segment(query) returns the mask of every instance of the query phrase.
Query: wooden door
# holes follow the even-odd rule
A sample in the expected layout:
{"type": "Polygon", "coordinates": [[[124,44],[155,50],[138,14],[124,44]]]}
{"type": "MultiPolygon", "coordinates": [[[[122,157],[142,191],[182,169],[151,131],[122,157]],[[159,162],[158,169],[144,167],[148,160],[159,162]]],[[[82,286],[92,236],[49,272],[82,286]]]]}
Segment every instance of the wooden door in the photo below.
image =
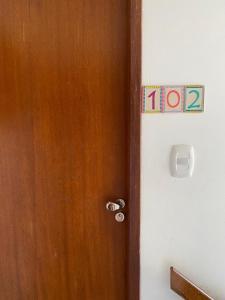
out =
{"type": "Polygon", "coordinates": [[[128,237],[128,214],[125,209],[126,218],[123,223],[117,223],[114,218],[114,214],[105,210],[106,201],[124,198],[128,207],[129,147],[128,140],[129,78],[129,0],[0,0],[0,243],[0,300],[7,300],[58,300],[127,300],[128,254],[129,250],[128,237]]]}

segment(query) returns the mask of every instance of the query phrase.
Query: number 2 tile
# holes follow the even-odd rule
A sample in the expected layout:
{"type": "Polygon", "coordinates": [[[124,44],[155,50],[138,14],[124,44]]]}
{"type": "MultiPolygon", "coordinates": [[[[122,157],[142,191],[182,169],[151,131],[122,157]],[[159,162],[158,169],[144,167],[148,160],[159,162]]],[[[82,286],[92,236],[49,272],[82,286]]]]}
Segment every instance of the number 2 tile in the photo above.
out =
{"type": "Polygon", "coordinates": [[[204,87],[202,86],[186,86],[185,89],[185,104],[184,111],[188,112],[192,112],[197,111],[195,112],[204,111],[204,87]]]}

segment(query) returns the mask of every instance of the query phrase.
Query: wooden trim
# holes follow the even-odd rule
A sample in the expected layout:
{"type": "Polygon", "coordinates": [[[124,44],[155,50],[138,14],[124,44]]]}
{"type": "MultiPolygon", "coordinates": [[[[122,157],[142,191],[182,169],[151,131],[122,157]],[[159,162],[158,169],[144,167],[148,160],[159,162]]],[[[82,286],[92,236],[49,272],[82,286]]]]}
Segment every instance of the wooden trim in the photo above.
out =
{"type": "Polygon", "coordinates": [[[128,300],[139,300],[140,263],[140,253],[139,249],[140,247],[139,243],[140,237],[140,99],[141,77],[141,0],[130,0],[130,18],[129,22],[130,34],[130,78],[129,82],[130,86],[130,101],[129,124],[129,209],[129,218],[128,241],[129,248],[128,259],[128,300]]]}
{"type": "Polygon", "coordinates": [[[201,289],[195,285],[176,270],[172,267],[171,267],[170,271],[171,289],[183,298],[187,300],[215,300],[209,296],[201,289]]]}

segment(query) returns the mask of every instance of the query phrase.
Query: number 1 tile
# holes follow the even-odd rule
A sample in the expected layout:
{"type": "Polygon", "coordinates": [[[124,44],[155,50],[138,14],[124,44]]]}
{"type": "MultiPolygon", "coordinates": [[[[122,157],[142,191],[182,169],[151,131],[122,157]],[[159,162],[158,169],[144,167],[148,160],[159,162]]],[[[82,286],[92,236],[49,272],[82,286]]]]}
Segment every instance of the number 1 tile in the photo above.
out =
{"type": "Polygon", "coordinates": [[[142,111],[145,113],[157,113],[161,111],[161,90],[160,86],[145,86],[143,89],[143,101],[142,105],[143,105],[142,111]]]}

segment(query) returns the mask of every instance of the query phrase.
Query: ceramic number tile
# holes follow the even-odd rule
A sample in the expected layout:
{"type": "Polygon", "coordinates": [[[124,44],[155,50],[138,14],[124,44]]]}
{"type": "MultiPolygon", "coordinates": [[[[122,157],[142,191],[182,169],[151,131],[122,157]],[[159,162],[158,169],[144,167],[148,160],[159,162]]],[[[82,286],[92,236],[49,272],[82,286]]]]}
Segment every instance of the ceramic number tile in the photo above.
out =
{"type": "Polygon", "coordinates": [[[184,87],[182,86],[164,86],[166,87],[162,87],[162,93],[163,111],[166,112],[181,112],[183,111],[184,103],[184,87]]]}
{"type": "Polygon", "coordinates": [[[147,113],[159,113],[161,110],[161,90],[160,86],[145,86],[143,89],[142,103],[143,107],[142,108],[142,112],[147,113]]]}
{"type": "Polygon", "coordinates": [[[184,111],[189,112],[200,112],[204,111],[204,87],[202,86],[186,86],[185,91],[185,104],[184,111]]]}

